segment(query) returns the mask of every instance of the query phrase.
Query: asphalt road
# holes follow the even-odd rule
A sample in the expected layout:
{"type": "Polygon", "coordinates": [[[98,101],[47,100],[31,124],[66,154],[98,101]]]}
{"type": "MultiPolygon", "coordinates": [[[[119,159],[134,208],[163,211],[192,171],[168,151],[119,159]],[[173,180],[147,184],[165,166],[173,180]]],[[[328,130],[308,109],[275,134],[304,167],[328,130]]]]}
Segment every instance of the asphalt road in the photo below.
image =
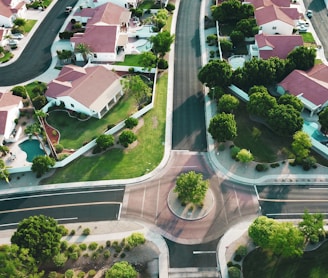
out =
{"type": "Polygon", "coordinates": [[[93,221],[116,220],[120,217],[121,206],[124,194],[124,187],[109,188],[103,187],[95,189],[71,190],[31,193],[22,195],[6,196],[1,196],[0,203],[0,229],[15,228],[21,220],[30,216],[35,215],[43,214],[57,219],[59,223],[66,223],[89,222],[91,218],[93,221]]]}
{"type": "Polygon", "coordinates": [[[52,57],[50,52],[51,46],[55,39],[67,16],[64,12],[66,6],[74,6],[77,2],[77,0],[59,0],[45,18],[44,20],[32,37],[19,58],[13,63],[5,67],[0,67],[0,86],[8,86],[18,84],[32,79],[38,76],[47,70],[50,66],[52,57]]]}
{"type": "Polygon", "coordinates": [[[311,213],[323,213],[327,218],[328,204],[328,186],[307,186],[303,185],[295,186],[280,186],[274,185],[272,186],[267,186],[261,189],[259,193],[262,214],[273,218],[292,219],[301,218],[305,210],[307,210],[311,213]]]}
{"type": "Polygon", "coordinates": [[[326,59],[328,59],[328,36],[327,38],[328,30],[328,12],[324,2],[324,0],[303,0],[306,9],[309,9],[313,11],[313,16],[311,19],[312,24],[319,38],[324,49],[326,59]]]}
{"type": "Polygon", "coordinates": [[[197,79],[198,72],[201,67],[199,28],[200,1],[181,0],[178,15],[175,37],[174,81],[173,112],[172,143],[172,148],[176,150],[207,151],[206,132],[205,117],[204,100],[201,83],[197,79]]]}

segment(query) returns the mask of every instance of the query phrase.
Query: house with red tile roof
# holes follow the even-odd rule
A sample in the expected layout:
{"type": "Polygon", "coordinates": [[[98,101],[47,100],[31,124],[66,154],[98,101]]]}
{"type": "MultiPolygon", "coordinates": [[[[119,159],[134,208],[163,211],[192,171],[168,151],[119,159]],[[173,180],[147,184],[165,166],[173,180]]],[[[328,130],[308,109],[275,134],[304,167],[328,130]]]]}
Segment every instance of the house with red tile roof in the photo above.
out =
{"type": "Polygon", "coordinates": [[[295,70],[288,75],[284,80],[279,83],[277,88],[277,92],[281,94],[289,93],[294,95],[300,99],[304,105],[305,108],[311,112],[311,116],[319,111],[328,105],[328,66],[322,64],[316,65],[308,71],[295,70]]]}
{"type": "Polygon", "coordinates": [[[262,7],[268,6],[275,5],[279,7],[290,7],[290,0],[249,0],[245,2],[245,3],[253,5],[255,10],[262,7]]]}
{"type": "Polygon", "coordinates": [[[0,0],[0,27],[5,27],[9,28],[13,26],[13,21],[18,17],[23,17],[24,13],[26,10],[26,5],[24,1],[18,0],[0,0]]]}
{"type": "Polygon", "coordinates": [[[73,65],[68,65],[63,67],[57,78],[49,83],[45,95],[48,101],[53,105],[58,106],[62,104],[68,109],[90,116],[100,119],[114,106],[123,94],[120,78],[116,73],[103,66],[96,66],[83,68],[73,65]]]}
{"type": "Polygon", "coordinates": [[[257,24],[262,32],[269,35],[281,34],[282,35],[289,35],[293,34],[293,30],[295,27],[299,19],[302,18],[302,14],[298,12],[296,8],[285,7],[281,7],[274,5],[267,6],[261,7],[255,10],[254,14],[257,24]]]}
{"type": "Polygon", "coordinates": [[[20,109],[23,107],[22,98],[14,95],[11,93],[0,93],[0,146],[5,142],[13,142],[16,140],[13,132],[16,126],[15,119],[18,119],[20,114],[20,109]]]}
{"type": "MultiPolygon", "coordinates": [[[[127,31],[132,13],[127,9],[111,3],[107,3],[94,9],[83,9],[75,14],[73,18],[78,19],[82,22],[86,22],[85,33],[77,33],[70,39],[73,50],[79,44],[87,44],[91,50],[92,54],[89,56],[89,60],[93,62],[111,62],[119,60],[124,60],[124,50],[128,42],[128,36],[127,31]]],[[[84,60],[82,55],[76,52],[76,60],[80,62],[84,60]]]]}
{"type": "Polygon", "coordinates": [[[137,8],[138,4],[142,2],[144,0],[89,0],[87,4],[88,7],[96,7],[100,5],[102,5],[106,3],[110,2],[122,7],[130,9],[131,8],[137,8]]]}
{"type": "Polygon", "coordinates": [[[250,56],[263,59],[268,59],[271,57],[277,57],[281,59],[286,59],[289,53],[296,48],[304,44],[303,39],[301,35],[269,35],[262,33],[255,35],[255,44],[250,47],[250,56]]]}

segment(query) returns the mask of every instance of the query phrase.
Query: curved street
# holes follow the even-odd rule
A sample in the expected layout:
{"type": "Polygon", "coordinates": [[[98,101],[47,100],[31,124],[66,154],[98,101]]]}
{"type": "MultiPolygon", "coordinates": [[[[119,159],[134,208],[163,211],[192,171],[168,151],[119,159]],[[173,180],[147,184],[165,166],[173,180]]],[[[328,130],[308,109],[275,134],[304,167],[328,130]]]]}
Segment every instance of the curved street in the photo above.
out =
{"type": "Polygon", "coordinates": [[[61,28],[67,16],[64,12],[66,6],[74,6],[77,2],[77,0],[66,0],[64,1],[57,1],[44,19],[42,23],[33,35],[18,59],[11,64],[0,67],[0,86],[7,86],[19,84],[30,80],[40,75],[48,69],[52,60],[51,47],[61,28]]]}

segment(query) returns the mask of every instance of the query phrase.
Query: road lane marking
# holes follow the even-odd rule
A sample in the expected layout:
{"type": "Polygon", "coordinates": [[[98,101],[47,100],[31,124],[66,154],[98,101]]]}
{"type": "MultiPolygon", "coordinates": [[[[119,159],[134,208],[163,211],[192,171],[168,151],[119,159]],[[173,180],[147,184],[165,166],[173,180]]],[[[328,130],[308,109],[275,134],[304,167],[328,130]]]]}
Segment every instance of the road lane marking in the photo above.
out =
{"type": "Polygon", "coordinates": [[[88,205],[92,206],[95,205],[114,204],[121,204],[121,202],[95,202],[91,203],[85,203],[71,204],[55,205],[49,206],[35,207],[18,209],[10,210],[0,211],[0,214],[10,213],[17,212],[30,211],[44,209],[49,209],[67,207],[84,206],[88,206],[88,205]]]}
{"type": "Polygon", "coordinates": [[[328,190],[328,189],[326,186],[325,188],[323,187],[319,188],[321,187],[316,188],[314,187],[310,187],[309,190],[323,190],[321,189],[326,190],[328,190]]]}
{"type": "Polygon", "coordinates": [[[260,199],[256,185],[254,185],[254,189],[257,197],[257,200],[261,200],[260,199]]]}
{"type": "Polygon", "coordinates": [[[74,191],[68,192],[62,192],[50,194],[44,194],[27,196],[13,197],[0,199],[0,201],[16,200],[23,199],[33,198],[44,197],[54,196],[63,195],[83,194],[94,193],[106,192],[115,191],[122,191],[125,189],[123,188],[121,189],[114,189],[100,190],[84,191],[80,191],[72,192],[74,191]]]}
{"type": "Polygon", "coordinates": [[[155,220],[155,224],[157,224],[158,212],[159,202],[159,198],[160,180],[158,181],[157,190],[157,196],[156,207],[155,220]]]}
{"type": "Polygon", "coordinates": [[[122,203],[120,203],[118,216],[116,213],[116,219],[119,220],[120,220],[121,212],[122,207],[122,203]]]}
{"type": "Polygon", "coordinates": [[[146,186],[144,186],[143,198],[142,203],[141,213],[141,217],[143,217],[144,206],[146,191],[146,186]]]}
{"type": "Polygon", "coordinates": [[[328,200],[307,200],[299,199],[301,200],[294,199],[296,200],[284,199],[270,199],[260,198],[259,201],[270,202],[291,202],[289,203],[298,202],[328,202],[328,200]]]}
{"type": "Polygon", "coordinates": [[[235,189],[235,185],[233,185],[233,187],[235,195],[237,205],[238,211],[240,216],[242,216],[240,209],[239,201],[236,190],[235,189]]]}
{"type": "MultiPolygon", "coordinates": [[[[265,214],[268,216],[283,216],[298,215],[304,215],[304,213],[271,213],[269,214],[265,214]]],[[[323,212],[319,213],[321,214],[327,215],[328,213],[323,212]]],[[[312,212],[314,213],[318,213],[319,212],[312,212]]],[[[311,213],[310,211],[309,213],[311,213]]]]}
{"type": "Polygon", "coordinates": [[[216,251],[193,251],[193,254],[197,255],[198,254],[216,254],[216,251]]]}
{"type": "MultiPolygon", "coordinates": [[[[76,220],[79,218],[77,217],[73,217],[69,218],[64,218],[54,219],[57,221],[67,221],[76,220]]],[[[20,223],[9,223],[5,224],[0,224],[0,227],[4,227],[17,225],[20,223]]]]}

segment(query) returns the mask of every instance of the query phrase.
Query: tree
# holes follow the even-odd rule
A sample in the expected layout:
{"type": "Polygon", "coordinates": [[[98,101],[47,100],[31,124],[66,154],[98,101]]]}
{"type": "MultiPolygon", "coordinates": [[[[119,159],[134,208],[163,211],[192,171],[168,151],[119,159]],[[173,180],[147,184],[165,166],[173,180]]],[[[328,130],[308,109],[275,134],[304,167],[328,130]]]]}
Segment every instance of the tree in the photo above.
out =
{"type": "Polygon", "coordinates": [[[203,179],[203,175],[201,173],[197,173],[193,171],[189,171],[191,172],[181,174],[177,177],[176,186],[174,190],[178,195],[178,199],[184,204],[192,203],[196,205],[202,205],[206,195],[209,185],[209,181],[203,179]]]}
{"type": "Polygon", "coordinates": [[[279,222],[273,219],[268,218],[265,216],[260,216],[249,226],[248,233],[256,245],[260,246],[264,249],[272,251],[276,255],[286,257],[302,256],[303,252],[304,239],[300,230],[291,223],[287,222],[279,222]]]}
{"type": "Polygon", "coordinates": [[[136,278],[137,276],[137,272],[133,267],[132,265],[125,261],[120,261],[122,262],[116,262],[111,268],[106,271],[105,278],[136,278]]]}
{"type": "Polygon", "coordinates": [[[242,4],[240,1],[236,0],[228,0],[217,6],[213,6],[212,9],[212,16],[215,21],[219,21],[220,23],[224,23],[228,22],[235,23],[242,19],[251,17],[254,13],[254,9],[252,5],[248,4],[242,4]]]}
{"type": "Polygon", "coordinates": [[[29,254],[29,250],[26,248],[20,248],[15,244],[10,245],[0,245],[0,277],[17,278],[23,278],[28,277],[39,278],[43,277],[43,273],[38,271],[38,267],[34,258],[29,254]]]}
{"type": "Polygon", "coordinates": [[[219,40],[220,44],[221,50],[223,53],[228,53],[232,50],[233,46],[232,42],[230,40],[226,39],[221,39],[219,40]]]}
{"type": "Polygon", "coordinates": [[[27,95],[26,88],[23,86],[16,86],[10,90],[13,92],[13,95],[19,96],[23,98],[24,99],[28,98],[27,97],[27,95]]]}
{"type": "Polygon", "coordinates": [[[241,276],[241,271],[239,270],[240,269],[234,266],[232,266],[228,268],[228,272],[229,278],[240,278],[241,276]]]}
{"type": "Polygon", "coordinates": [[[6,181],[8,184],[9,182],[9,175],[10,175],[8,171],[8,169],[5,164],[5,163],[1,158],[0,161],[0,179],[2,179],[6,181]]]}
{"type": "Polygon", "coordinates": [[[52,158],[46,155],[42,156],[38,156],[33,159],[32,164],[31,170],[37,174],[35,175],[39,178],[40,177],[44,174],[49,171],[50,167],[53,167],[55,164],[55,160],[52,158]]]}
{"type": "Polygon", "coordinates": [[[301,131],[297,131],[293,136],[292,149],[296,157],[302,160],[303,159],[307,157],[309,155],[312,144],[311,140],[308,134],[300,130],[301,131]]]}
{"type": "Polygon", "coordinates": [[[138,125],[138,119],[136,118],[130,117],[126,119],[125,122],[125,126],[130,129],[131,129],[138,125]]]}
{"type": "Polygon", "coordinates": [[[251,87],[248,92],[248,95],[251,95],[255,93],[264,93],[268,94],[269,93],[266,87],[262,85],[256,86],[258,85],[255,85],[251,87]]]}
{"type": "Polygon", "coordinates": [[[306,240],[306,242],[316,243],[323,239],[325,237],[324,222],[324,218],[323,214],[319,213],[310,214],[306,209],[302,217],[303,221],[299,222],[298,226],[300,230],[304,236],[306,240]]]}
{"type": "Polygon", "coordinates": [[[92,55],[92,51],[90,46],[84,43],[80,43],[75,47],[75,51],[81,54],[85,63],[89,62],[88,61],[88,55],[89,57],[91,53],[92,55]]]}
{"type": "Polygon", "coordinates": [[[152,68],[156,68],[157,58],[153,53],[148,51],[149,52],[144,52],[140,54],[139,62],[141,67],[142,66],[145,69],[150,70],[152,68]]]}
{"type": "Polygon", "coordinates": [[[232,40],[233,45],[238,45],[244,42],[245,38],[245,37],[244,33],[238,30],[235,30],[231,32],[230,36],[231,42],[232,40]]]}
{"type": "Polygon", "coordinates": [[[134,232],[136,233],[132,233],[128,238],[127,236],[127,240],[128,244],[132,247],[135,247],[141,244],[144,244],[146,240],[144,235],[142,233],[134,232]]]}
{"type": "Polygon", "coordinates": [[[168,19],[168,11],[165,9],[159,9],[157,13],[157,14],[152,17],[153,25],[157,26],[156,27],[156,31],[159,31],[165,26],[168,19]]]}
{"type": "Polygon", "coordinates": [[[198,74],[198,79],[206,86],[210,88],[216,87],[220,87],[224,88],[229,86],[231,83],[232,69],[230,65],[226,61],[222,60],[212,60],[202,68],[198,74]]]}
{"type": "Polygon", "coordinates": [[[29,254],[39,263],[52,258],[59,253],[60,241],[62,236],[60,227],[55,219],[42,215],[37,216],[31,216],[28,218],[24,219],[18,224],[17,229],[14,233],[11,238],[11,243],[15,244],[21,248],[26,248],[29,250],[29,254]]]}
{"type": "Polygon", "coordinates": [[[247,19],[243,19],[238,22],[237,23],[235,30],[237,31],[241,31],[244,35],[246,37],[254,37],[254,35],[258,34],[259,28],[256,23],[256,20],[253,18],[245,18],[247,19]]]}
{"type": "Polygon", "coordinates": [[[114,145],[114,139],[113,135],[107,134],[109,135],[103,134],[99,136],[98,137],[96,140],[97,147],[101,150],[105,150],[114,145]]]}
{"type": "Polygon", "coordinates": [[[127,146],[137,140],[137,136],[130,130],[125,130],[120,134],[119,139],[120,144],[121,144],[125,147],[129,147],[127,146]]]}
{"type": "Polygon", "coordinates": [[[66,253],[59,253],[55,255],[52,260],[55,265],[55,266],[60,267],[64,266],[68,259],[68,257],[64,254],[66,253]]]}
{"type": "Polygon", "coordinates": [[[66,63],[70,62],[73,55],[73,52],[72,51],[63,49],[64,50],[58,50],[56,51],[58,58],[61,62],[66,63]]]}
{"type": "Polygon", "coordinates": [[[218,110],[221,112],[231,113],[232,112],[237,108],[239,104],[239,100],[235,97],[229,94],[225,94],[219,99],[218,104],[218,110]]]}
{"type": "Polygon", "coordinates": [[[45,106],[47,104],[47,100],[45,96],[43,95],[38,95],[32,99],[33,106],[38,110],[45,106]]]}
{"type": "Polygon", "coordinates": [[[0,145],[0,150],[1,156],[4,156],[8,154],[9,152],[9,147],[4,145],[0,145]]]}
{"type": "Polygon", "coordinates": [[[321,126],[321,131],[326,134],[328,133],[328,106],[324,108],[319,114],[319,122],[321,126]]]}
{"type": "Polygon", "coordinates": [[[288,62],[292,64],[295,69],[303,70],[307,70],[313,67],[315,63],[316,53],[316,52],[315,48],[309,48],[304,46],[300,46],[295,49],[288,54],[287,58],[288,62]]]}
{"type": "Polygon", "coordinates": [[[247,109],[250,114],[253,115],[267,119],[269,114],[269,111],[274,108],[277,104],[276,99],[268,93],[258,92],[257,92],[250,95],[249,100],[247,104],[247,109]]]}
{"type": "Polygon", "coordinates": [[[34,136],[35,136],[40,143],[42,148],[45,154],[46,153],[47,153],[42,137],[39,136],[43,133],[43,129],[40,124],[36,122],[32,124],[27,126],[26,127],[24,131],[25,134],[29,136],[30,140],[34,134],[34,136]]]}
{"type": "Polygon", "coordinates": [[[152,89],[143,81],[139,75],[131,75],[121,81],[123,86],[123,90],[134,97],[136,101],[138,106],[140,107],[143,103],[148,102],[152,95],[152,89]]]}
{"type": "Polygon", "coordinates": [[[235,119],[233,114],[228,114],[223,112],[214,116],[210,121],[208,132],[212,135],[213,139],[219,142],[224,142],[227,140],[231,140],[237,136],[237,127],[235,119]]]}
{"type": "Polygon", "coordinates": [[[295,109],[290,105],[277,105],[269,111],[268,119],[267,121],[270,126],[277,134],[285,136],[289,136],[302,129],[303,124],[304,120],[301,116],[300,112],[295,109]]]}
{"type": "Polygon", "coordinates": [[[171,35],[170,32],[166,31],[164,31],[159,33],[155,36],[150,37],[149,41],[153,44],[152,48],[155,54],[160,56],[162,58],[164,57],[166,53],[170,51],[170,47],[174,40],[174,35],[171,35]]]}
{"type": "Polygon", "coordinates": [[[26,20],[22,18],[17,18],[13,21],[14,25],[21,27],[25,26],[26,24],[26,20]]]}
{"type": "Polygon", "coordinates": [[[279,97],[278,102],[278,104],[282,104],[286,105],[288,104],[295,108],[296,110],[300,112],[302,111],[304,106],[301,100],[295,96],[287,93],[279,97]]]}
{"type": "Polygon", "coordinates": [[[245,149],[241,149],[236,156],[237,160],[243,163],[247,163],[253,160],[254,158],[250,151],[245,149]]]}

